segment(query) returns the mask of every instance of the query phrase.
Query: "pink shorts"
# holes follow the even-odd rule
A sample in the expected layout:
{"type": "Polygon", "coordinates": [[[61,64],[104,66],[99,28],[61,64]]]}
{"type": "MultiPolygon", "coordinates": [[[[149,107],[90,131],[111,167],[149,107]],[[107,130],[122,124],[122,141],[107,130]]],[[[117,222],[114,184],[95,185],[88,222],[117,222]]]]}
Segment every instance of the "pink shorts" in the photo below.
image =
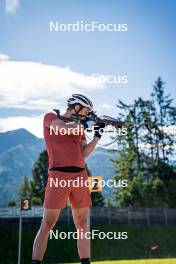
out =
{"type": "Polygon", "coordinates": [[[80,208],[92,206],[91,196],[90,194],[89,187],[86,186],[85,181],[89,179],[88,178],[87,171],[85,170],[78,173],[73,173],[54,171],[50,171],[48,175],[48,181],[46,187],[45,186],[44,208],[49,209],[58,209],[65,208],[67,204],[68,199],[69,199],[71,207],[74,208],[80,208]]]}

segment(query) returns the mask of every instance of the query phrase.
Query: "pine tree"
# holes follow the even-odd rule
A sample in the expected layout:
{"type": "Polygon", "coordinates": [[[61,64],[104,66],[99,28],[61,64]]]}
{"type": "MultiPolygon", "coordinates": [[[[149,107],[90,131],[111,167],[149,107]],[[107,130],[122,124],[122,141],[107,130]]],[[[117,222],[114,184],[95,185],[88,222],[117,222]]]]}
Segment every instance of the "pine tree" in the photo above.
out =
{"type": "Polygon", "coordinates": [[[167,162],[169,157],[172,155],[174,146],[174,144],[173,146],[174,140],[169,134],[165,132],[166,127],[168,127],[175,123],[176,119],[176,108],[172,106],[173,99],[170,98],[170,95],[165,95],[165,90],[164,92],[165,86],[165,82],[159,77],[156,81],[153,87],[154,88],[152,93],[151,96],[152,97],[154,102],[155,102],[155,110],[157,118],[158,128],[155,132],[156,137],[158,145],[158,149],[159,149],[157,158],[167,162]]]}
{"type": "Polygon", "coordinates": [[[173,135],[171,135],[170,131],[166,131],[166,127],[169,128],[173,125],[176,120],[176,108],[172,106],[172,100],[169,95],[165,95],[164,90],[164,83],[161,78],[158,78],[154,85],[150,100],[143,100],[142,98],[138,98],[132,105],[127,105],[123,102],[119,101],[117,106],[120,111],[119,117],[125,117],[125,121],[128,122],[128,134],[123,137],[119,143],[123,145],[123,149],[119,151],[120,155],[120,159],[114,161],[114,165],[116,166],[116,174],[114,178],[115,180],[124,179],[128,179],[128,187],[118,190],[114,190],[114,196],[118,206],[168,206],[173,207],[173,198],[176,203],[173,187],[171,189],[171,182],[175,187],[176,183],[176,172],[171,163],[170,162],[170,158],[174,152],[174,143],[175,139],[173,135]]]}
{"type": "Polygon", "coordinates": [[[23,179],[22,183],[19,189],[18,194],[20,198],[26,198],[32,196],[30,195],[31,193],[31,186],[30,182],[26,176],[23,178],[23,179]]]}
{"type": "Polygon", "coordinates": [[[37,161],[35,162],[34,167],[32,172],[31,189],[31,196],[32,196],[34,201],[38,204],[39,204],[41,200],[42,203],[44,199],[44,195],[45,187],[47,182],[48,176],[48,155],[46,150],[44,150],[40,155],[37,161]]]}

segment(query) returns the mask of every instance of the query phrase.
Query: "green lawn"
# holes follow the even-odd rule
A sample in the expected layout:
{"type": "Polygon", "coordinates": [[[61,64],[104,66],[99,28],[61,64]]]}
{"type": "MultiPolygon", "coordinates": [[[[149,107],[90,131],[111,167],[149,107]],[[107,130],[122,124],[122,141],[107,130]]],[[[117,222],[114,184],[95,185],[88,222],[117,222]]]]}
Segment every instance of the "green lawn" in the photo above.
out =
{"type": "MultiPolygon", "coordinates": [[[[116,261],[105,261],[93,262],[93,264],[101,264],[99,263],[108,264],[176,264],[176,259],[151,259],[149,260],[132,260],[116,261]]],[[[74,264],[76,264],[75,262],[74,264]]]]}
{"type": "MultiPolygon", "coordinates": [[[[106,264],[155,264],[176,264],[176,251],[175,247],[176,243],[176,226],[156,226],[152,227],[140,226],[129,226],[121,225],[117,226],[115,225],[107,226],[101,225],[103,226],[94,226],[93,228],[104,232],[113,231],[128,231],[128,240],[121,240],[95,239],[91,241],[92,263],[97,264],[105,263],[106,264]],[[155,244],[159,244],[159,250],[156,252],[151,252],[150,247],[155,244]]],[[[77,263],[79,260],[76,244],[76,240],[70,239],[49,239],[47,250],[42,264],[71,263],[77,263]]],[[[0,229],[0,237],[2,238],[3,242],[0,247],[0,263],[7,264],[13,264],[17,262],[18,246],[18,224],[16,227],[10,225],[0,229]],[[10,242],[10,248],[9,245],[9,240],[10,242]]],[[[31,256],[33,241],[38,230],[38,226],[28,226],[23,223],[21,262],[21,264],[27,264],[31,262],[31,256]]],[[[71,226],[69,227],[60,224],[55,227],[60,231],[75,231],[75,228],[71,226]]]]}

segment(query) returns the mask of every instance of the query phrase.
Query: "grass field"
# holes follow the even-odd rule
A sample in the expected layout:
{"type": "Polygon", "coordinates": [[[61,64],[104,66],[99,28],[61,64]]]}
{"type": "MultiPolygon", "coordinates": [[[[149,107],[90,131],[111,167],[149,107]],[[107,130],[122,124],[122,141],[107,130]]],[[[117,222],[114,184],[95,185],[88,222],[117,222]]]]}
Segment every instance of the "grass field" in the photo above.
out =
{"type": "Polygon", "coordinates": [[[131,260],[115,261],[107,261],[91,262],[94,264],[101,264],[99,263],[108,264],[176,264],[176,259],[151,259],[149,260],[131,260]]]}
{"type": "MultiPolygon", "coordinates": [[[[117,225],[105,226],[99,226],[97,225],[92,228],[105,232],[112,231],[118,232],[119,231],[128,231],[128,240],[121,240],[95,239],[91,241],[92,263],[97,264],[142,264],[176,264],[176,226],[156,226],[152,227],[140,226],[117,225]],[[155,252],[150,251],[150,247],[155,244],[159,244],[159,250],[155,252]],[[124,260],[128,258],[128,262],[124,260]]],[[[79,260],[76,244],[76,240],[70,239],[50,239],[48,242],[48,247],[43,262],[45,264],[68,263],[72,263],[76,264],[79,260]]],[[[10,225],[0,229],[0,237],[2,241],[0,249],[0,263],[7,264],[12,264],[17,263],[18,243],[18,225],[14,226],[10,225]],[[10,242],[10,248],[9,245],[9,240],[10,242]]],[[[31,255],[33,242],[38,229],[37,225],[27,225],[23,222],[21,264],[27,264],[31,262],[31,255]]],[[[72,225],[68,227],[60,224],[55,227],[60,231],[76,231],[72,225]]]]}

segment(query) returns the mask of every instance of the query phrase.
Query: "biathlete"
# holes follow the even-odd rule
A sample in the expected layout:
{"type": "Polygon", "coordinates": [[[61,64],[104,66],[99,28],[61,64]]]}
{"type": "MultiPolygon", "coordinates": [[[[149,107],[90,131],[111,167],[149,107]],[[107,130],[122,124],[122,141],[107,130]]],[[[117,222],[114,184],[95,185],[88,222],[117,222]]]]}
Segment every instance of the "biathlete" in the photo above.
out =
{"type": "MultiPolygon", "coordinates": [[[[90,126],[89,122],[86,122],[86,117],[93,108],[93,104],[86,96],[79,94],[73,94],[71,98],[67,99],[68,107],[65,113],[60,117],[54,113],[48,113],[44,116],[44,120],[43,124],[45,144],[47,150],[49,162],[48,175],[48,181],[45,190],[44,204],[43,205],[44,209],[43,218],[38,232],[34,240],[32,258],[32,264],[38,264],[42,263],[42,260],[47,247],[47,243],[50,230],[52,230],[57,221],[62,209],[66,207],[68,198],[70,203],[74,222],[77,231],[81,230],[84,235],[88,230],[87,222],[89,213],[89,207],[92,205],[89,187],[85,186],[78,187],[68,186],[64,187],[58,186],[50,186],[49,181],[52,178],[66,181],[72,179],[79,177],[86,181],[88,178],[87,171],[85,165],[85,159],[94,149],[102,134],[99,129],[104,128],[105,124],[101,123],[96,130],[92,141],[87,144],[84,134],[79,133],[76,136],[73,132],[76,127],[82,130],[90,126]],[[78,115],[82,121],[81,123],[68,123],[63,120],[71,118],[72,114],[78,115]],[[56,130],[63,129],[70,132],[63,135],[60,133],[56,134],[51,132],[51,127],[56,130]]],[[[82,264],[90,264],[90,240],[84,236],[77,239],[77,247],[79,256],[82,264]]]]}

